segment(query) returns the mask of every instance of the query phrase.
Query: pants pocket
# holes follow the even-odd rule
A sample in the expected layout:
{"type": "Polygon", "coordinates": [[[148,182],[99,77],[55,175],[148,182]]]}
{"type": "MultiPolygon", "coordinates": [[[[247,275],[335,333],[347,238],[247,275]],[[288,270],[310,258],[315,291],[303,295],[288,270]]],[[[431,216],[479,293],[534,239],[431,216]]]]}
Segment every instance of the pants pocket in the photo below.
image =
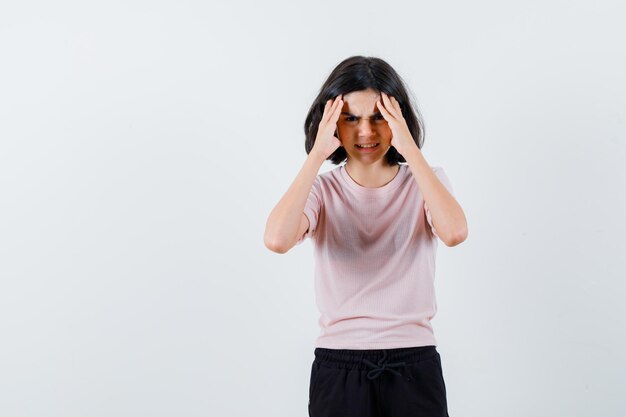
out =
{"type": "Polygon", "coordinates": [[[441,369],[439,354],[437,353],[431,357],[412,364],[410,365],[411,377],[411,381],[406,383],[408,387],[407,397],[410,404],[423,413],[430,413],[433,415],[447,409],[447,403],[445,389],[441,369]]]}
{"type": "Polygon", "coordinates": [[[309,390],[309,404],[310,406],[312,396],[314,395],[315,391],[315,387],[317,379],[319,372],[319,363],[315,359],[312,364],[310,377],[309,390]]]}
{"type": "Polygon", "coordinates": [[[442,367],[440,354],[437,352],[435,356],[436,356],[437,363],[438,365],[439,373],[444,394],[446,392],[445,381],[443,376],[443,372],[442,367]]]}

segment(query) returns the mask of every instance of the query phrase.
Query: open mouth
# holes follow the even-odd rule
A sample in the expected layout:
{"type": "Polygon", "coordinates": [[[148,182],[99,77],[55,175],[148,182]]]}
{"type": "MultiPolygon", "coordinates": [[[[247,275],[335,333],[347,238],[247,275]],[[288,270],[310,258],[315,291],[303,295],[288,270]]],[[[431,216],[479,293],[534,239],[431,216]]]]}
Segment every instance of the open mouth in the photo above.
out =
{"type": "Polygon", "coordinates": [[[377,147],[378,145],[379,147],[379,143],[375,143],[377,144],[372,144],[362,145],[356,144],[356,147],[360,149],[372,149],[377,147]]]}

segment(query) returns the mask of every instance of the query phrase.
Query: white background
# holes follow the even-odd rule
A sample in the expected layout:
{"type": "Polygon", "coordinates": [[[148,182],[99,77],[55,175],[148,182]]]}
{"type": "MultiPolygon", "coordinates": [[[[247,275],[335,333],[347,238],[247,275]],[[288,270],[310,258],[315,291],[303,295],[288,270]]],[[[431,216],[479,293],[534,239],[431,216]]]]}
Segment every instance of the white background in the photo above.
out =
{"type": "Polygon", "coordinates": [[[455,248],[439,245],[436,282],[438,313],[433,322],[444,371],[450,416],[622,416],[626,406],[625,212],[626,110],[625,6],[619,1],[550,1],[396,2],[233,2],[217,1],[1,2],[0,16],[0,416],[305,416],[318,314],[313,296],[313,250],[311,240],[281,256],[267,250],[262,242],[266,219],[305,161],[303,121],[318,90],[334,66],[351,55],[378,56],[388,61],[407,82],[427,123],[424,153],[429,164],[445,168],[468,219],[469,239],[455,248]]]}

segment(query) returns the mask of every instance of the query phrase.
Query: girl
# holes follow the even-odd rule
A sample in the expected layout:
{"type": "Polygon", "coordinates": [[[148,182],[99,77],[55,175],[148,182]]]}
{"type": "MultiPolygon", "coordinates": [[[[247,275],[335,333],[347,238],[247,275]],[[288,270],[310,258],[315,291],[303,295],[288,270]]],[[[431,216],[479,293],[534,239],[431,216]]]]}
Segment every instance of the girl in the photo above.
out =
{"type": "Polygon", "coordinates": [[[436,340],[430,323],[436,312],[434,285],[435,257],[438,238],[451,247],[463,242],[467,236],[467,223],[462,209],[454,197],[450,181],[441,167],[430,167],[422,154],[423,125],[410,101],[402,79],[390,65],[380,58],[355,56],[343,61],[331,72],[310,109],[305,122],[307,159],[290,187],[269,215],[264,236],[265,245],[274,252],[285,253],[308,236],[313,240],[315,252],[315,288],[321,333],[316,340],[309,387],[309,415],[313,417],[342,416],[375,417],[448,416],[445,384],[436,340]],[[317,175],[320,166],[328,159],[339,166],[328,172],[317,175]]]}

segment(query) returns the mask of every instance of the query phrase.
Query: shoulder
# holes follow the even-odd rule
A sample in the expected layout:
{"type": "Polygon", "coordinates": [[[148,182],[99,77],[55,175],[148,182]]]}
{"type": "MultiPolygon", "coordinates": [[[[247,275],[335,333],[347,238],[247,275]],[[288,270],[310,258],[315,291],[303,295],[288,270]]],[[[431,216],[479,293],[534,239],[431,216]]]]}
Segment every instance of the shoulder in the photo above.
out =
{"type": "Polygon", "coordinates": [[[327,197],[323,197],[334,193],[337,189],[341,188],[340,176],[339,167],[323,172],[317,174],[312,185],[311,193],[317,196],[321,201],[327,197]]]}
{"type": "Polygon", "coordinates": [[[327,171],[319,173],[316,177],[315,182],[320,185],[327,186],[333,183],[339,183],[341,174],[340,170],[341,170],[342,166],[338,166],[327,171]]]}

